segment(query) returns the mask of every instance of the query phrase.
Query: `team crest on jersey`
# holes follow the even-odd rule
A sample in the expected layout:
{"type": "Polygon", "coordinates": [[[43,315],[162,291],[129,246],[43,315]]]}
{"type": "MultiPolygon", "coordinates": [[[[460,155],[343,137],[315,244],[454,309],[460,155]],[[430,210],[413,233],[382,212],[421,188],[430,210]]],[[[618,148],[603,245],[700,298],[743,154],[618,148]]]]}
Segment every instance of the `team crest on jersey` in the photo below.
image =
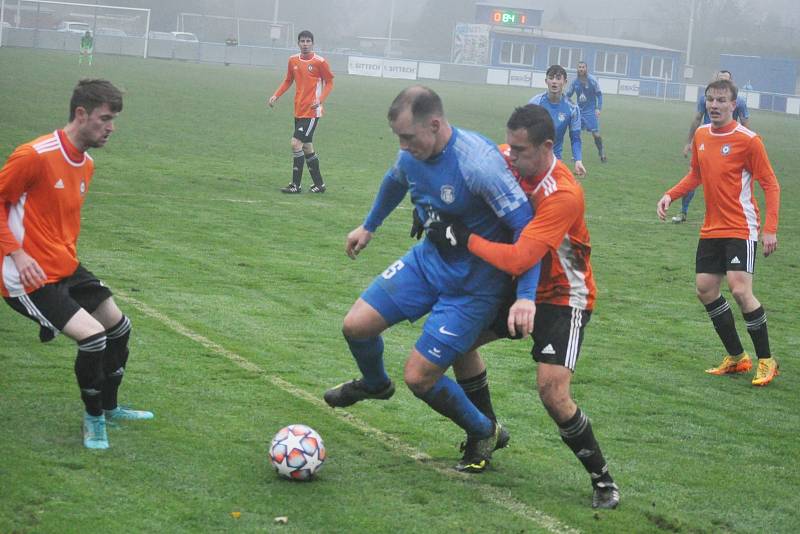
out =
{"type": "Polygon", "coordinates": [[[314,68],[313,70],[313,65],[309,64],[308,67],[307,66],[309,72],[313,72],[314,68]]]}
{"type": "Polygon", "coordinates": [[[447,204],[452,204],[455,200],[455,188],[450,185],[443,185],[440,190],[440,199],[447,204]]]}
{"type": "Polygon", "coordinates": [[[722,155],[723,155],[727,156],[730,152],[730,147],[728,144],[724,144],[721,150],[722,155]]]}
{"type": "Polygon", "coordinates": [[[566,117],[565,113],[561,112],[558,115],[558,120],[559,122],[563,122],[564,121],[566,117]]]}
{"type": "Polygon", "coordinates": [[[80,184],[80,194],[83,195],[85,194],[86,190],[86,185],[84,181],[82,180],[80,184]]]}

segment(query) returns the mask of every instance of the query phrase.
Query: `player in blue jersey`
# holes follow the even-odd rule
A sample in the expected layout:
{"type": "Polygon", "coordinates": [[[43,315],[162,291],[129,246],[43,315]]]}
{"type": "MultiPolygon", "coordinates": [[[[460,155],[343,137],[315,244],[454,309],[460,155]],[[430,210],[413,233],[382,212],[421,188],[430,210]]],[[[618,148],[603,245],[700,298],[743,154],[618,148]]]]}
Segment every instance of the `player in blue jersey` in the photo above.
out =
{"type": "MultiPolygon", "coordinates": [[[[696,130],[702,124],[709,124],[711,120],[706,107],[706,97],[705,92],[701,92],[698,96],[697,103],[696,114],[690,126],[689,136],[683,150],[684,157],[688,157],[691,150],[692,142],[696,130]]],[[[738,121],[744,126],[749,128],[749,113],[745,98],[737,95],[736,106],[733,113],[733,119],[738,121]]],[[[681,223],[686,221],[688,212],[688,208],[695,194],[695,191],[691,191],[682,198],[681,213],[671,218],[673,223],[681,223]]],[[[727,70],[720,70],[714,77],[715,80],[728,80],[732,81],[732,73],[727,70]]]]}
{"type": "MultiPolygon", "coordinates": [[[[403,320],[414,321],[430,313],[405,365],[404,380],[412,392],[437,412],[449,418],[468,433],[463,457],[455,469],[476,473],[485,469],[495,449],[505,446],[509,437],[500,424],[480,412],[458,383],[444,375],[447,369],[472,347],[480,333],[487,329],[510,291],[510,277],[464,250],[441,251],[426,237],[388,267],[358,298],[344,318],[343,333],[363,377],[330,388],[323,397],[331,407],[345,407],[365,399],[389,399],[396,388],[384,369],[382,331],[403,320]]],[[[366,247],[381,224],[409,193],[418,217],[428,226],[432,220],[456,219],[488,239],[512,242],[532,217],[532,208],[494,143],[477,134],[450,126],[444,115],[441,100],[435,92],[419,85],[402,90],[389,108],[388,119],[401,147],[395,164],[386,172],[372,208],[363,223],[347,235],[346,252],[353,259],[366,247]]],[[[539,272],[538,266],[520,277],[516,296],[530,300],[530,306],[519,308],[512,320],[524,334],[530,333],[535,309],[533,303],[539,272]]]]}
{"type": "Polygon", "coordinates": [[[599,127],[599,117],[601,113],[603,102],[602,92],[596,78],[588,73],[588,67],[585,61],[579,61],[577,67],[577,77],[570,85],[566,95],[569,100],[575,94],[580,111],[582,128],[592,134],[601,162],[606,163],[607,159],[599,127]]]}
{"type": "Polygon", "coordinates": [[[556,133],[553,151],[557,159],[562,159],[563,144],[565,135],[568,130],[571,143],[572,152],[575,163],[575,175],[586,176],[586,170],[582,162],[581,127],[581,118],[580,109],[562,94],[568,78],[564,68],[559,65],[551,65],[546,72],[547,91],[537,95],[530,99],[529,104],[534,104],[544,107],[549,113],[553,121],[556,133]]]}

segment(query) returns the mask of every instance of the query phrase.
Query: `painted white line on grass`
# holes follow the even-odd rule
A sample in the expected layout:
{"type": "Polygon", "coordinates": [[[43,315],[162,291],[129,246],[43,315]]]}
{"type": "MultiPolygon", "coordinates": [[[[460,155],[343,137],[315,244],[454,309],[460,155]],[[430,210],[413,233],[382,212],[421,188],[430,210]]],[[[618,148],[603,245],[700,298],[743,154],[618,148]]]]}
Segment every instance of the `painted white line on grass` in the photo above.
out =
{"type": "Polygon", "coordinates": [[[145,303],[115,289],[115,297],[131,305],[147,316],[157,320],[177,333],[186,337],[230,361],[241,368],[258,375],[285,392],[321,408],[328,409],[331,414],[364,433],[376,438],[389,448],[429,467],[449,478],[460,480],[478,488],[484,498],[518,516],[534,523],[552,534],[576,534],[580,531],[514,498],[510,491],[497,488],[493,486],[474,482],[475,475],[464,474],[430,463],[430,457],[392,435],[371,426],[366,422],[343,410],[330,410],[325,402],[318,396],[310,393],[275,375],[270,373],[236,353],[197,333],[145,303]]]}

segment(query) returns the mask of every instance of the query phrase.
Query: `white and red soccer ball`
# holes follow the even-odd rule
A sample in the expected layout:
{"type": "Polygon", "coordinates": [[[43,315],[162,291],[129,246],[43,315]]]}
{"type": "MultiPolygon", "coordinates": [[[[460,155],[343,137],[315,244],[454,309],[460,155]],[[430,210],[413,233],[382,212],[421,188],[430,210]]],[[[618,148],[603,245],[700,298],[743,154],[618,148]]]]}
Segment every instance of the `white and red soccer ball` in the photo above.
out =
{"type": "Polygon", "coordinates": [[[324,444],[319,434],[308,426],[300,424],[292,424],[281,429],[274,437],[269,448],[269,455],[271,463],[279,475],[288,479],[302,481],[310,480],[321,467],[326,458],[326,452],[324,444]]]}

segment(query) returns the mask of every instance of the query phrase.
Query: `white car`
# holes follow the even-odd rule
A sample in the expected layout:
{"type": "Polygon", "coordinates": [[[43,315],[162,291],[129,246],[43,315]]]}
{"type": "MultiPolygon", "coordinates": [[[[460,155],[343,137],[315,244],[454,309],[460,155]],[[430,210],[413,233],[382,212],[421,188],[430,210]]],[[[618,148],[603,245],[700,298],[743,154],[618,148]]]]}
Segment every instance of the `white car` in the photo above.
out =
{"type": "Polygon", "coordinates": [[[101,35],[121,37],[127,37],[127,33],[122,30],[115,28],[97,28],[96,35],[101,35]]]}
{"type": "Polygon", "coordinates": [[[72,33],[84,35],[86,31],[91,31],[91,27],[88,23],[72,21],[63,21],[56,27],[56,31],[72,33]]]}
{"type": "Polygon", "coordinates": [[[199,42],[198,38],[194,33],[186,32],[182,32],[173,31],[171,34],[175,40],[189,42],[199,42]]]}

